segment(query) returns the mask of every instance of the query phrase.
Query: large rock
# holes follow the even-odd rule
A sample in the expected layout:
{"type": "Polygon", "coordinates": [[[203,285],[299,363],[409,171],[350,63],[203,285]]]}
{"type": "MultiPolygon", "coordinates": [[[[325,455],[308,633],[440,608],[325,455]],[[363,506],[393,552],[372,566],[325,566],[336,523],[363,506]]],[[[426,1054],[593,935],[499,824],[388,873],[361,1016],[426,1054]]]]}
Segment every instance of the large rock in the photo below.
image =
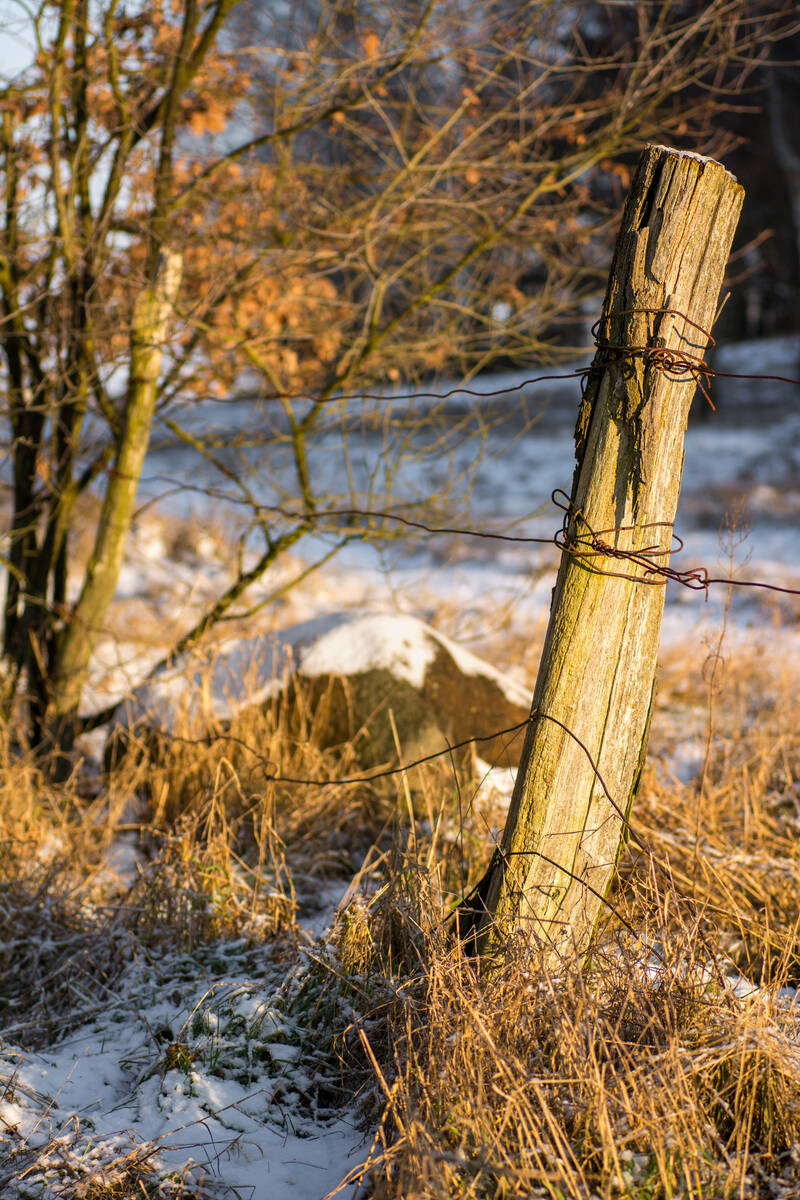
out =
{"type": "MultiPolygon", "coordinates": [[[[351,742],[363,768],[397,760],[392,718],[405,762],[440,750],[447,745],[490,735],[526,720],[530,705],[528,690],[415,617],[398,614],[358,614],[338,612],[296,625],[276,633],[228,642],[211,650],[205,659],[184,659],[137,689],[119,707],[114,721],[118,731],[145,724],[170,731],[179,712],[190,714],[197,727],[226,723],[245,707],[268,704],[297,706],[300,692],[305,712],[310,712],[314,738],[322,747],[351,742]]],[[[521,732],[479,741],[480,756],[496,765],[517,765],[522,742],[521,732]]]]}

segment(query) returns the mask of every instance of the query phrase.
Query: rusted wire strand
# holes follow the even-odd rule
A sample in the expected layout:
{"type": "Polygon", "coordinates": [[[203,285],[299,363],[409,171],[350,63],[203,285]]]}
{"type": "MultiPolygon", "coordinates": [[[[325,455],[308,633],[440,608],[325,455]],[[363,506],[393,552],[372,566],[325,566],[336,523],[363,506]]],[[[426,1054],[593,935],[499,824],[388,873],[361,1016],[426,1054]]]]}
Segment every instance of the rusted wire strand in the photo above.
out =
{"type": "Polygon", "coordinates": [[[582,511],[574,506],[568,496],[558,488],[552,495],[553,503],[564,511],[564,520],[553,540],[562,551],[583,562],[595,573],[649,585],[664,585],[670,579],[694,590],[705,590],[707,599],[710,580],[706,568],[702,567],[684,571],[680,571],[658,560],[683,549],[683,540],[673,531],[670,536],[677,545],[669,547],[648,546],[631,551],[611,544],[604,539],[605,534],[670,527],[670,522],[651,522],[594,531],[582,511]],[[642,575],[636,575],[619,571],[613,571],[594,565],[591,560],[600,557],[629,562],[641,569],[642,575]],[[582,525],[588,531],[583,535],[576,531],[582,525]],[[575,524],[576,533],[570,532],[570,522],[575,524]]]}
{"type": "Polygon", "coordinates": [[[517,736],[520,731],[539,720],[548,721],[560,728],[582,751],[606,799],[622,823],[626,831],[643,851],[650,853],[649,848],[638,833],[634,830],[627,815],[613,797],[587,745],[565,724],[557,718],[538,709],[533,709],[525,720],[487,734],[474,735],[455,743],[449,743],[442,749],[396,766],[353,776],[318,778],[283,775],[276,770],[274,762],[262,754],[245,740],[229,733],[212,734],[207,738],[191,738],[164,731],[157,731],[157,736],[167,742],[197,746],[222,742],[239,746],[260,762],[264,771],[264,782],[287,785],[326,788],[340,786],[356,786],[396,776],[450,755],[475,743],[490,742],[511,735],[517,736]]]}
{"type": "Polygon", "coordinates": [[[551,502],[565,513],[565,519],[555,534],[548,536],[520,535],[455,526],[440,526],[413,519],[396,512],[367,509],[349,508],[303,513],[276,505],[263,506],[262,511],[276,513],[290,519],[308,522],[309,526],[328,520],[354,520],[358,519],[393,522],[433,536],[456,536],[508,543],[553,545],[559,550],[585,561],[602,556],[631,561],[642,569],[644,575],[633,575],[592,566],[595,573],[653,585],[664,585],[670,580],[694,590],[707,592],[711,585],[722,584],[745,588],[757,588],[789,595],[800,595],[800,588],[790,588],[764,582],[710,576],[706,567],[697,567],[681,571],[654,560],[684,550],[684,540],[672,530],[670,547],[648,546],[632,552],[612,545],[603,538],[614,533],[639,529],[672,528],[670,522],[653,522],[594,531],[581,511],[575,509],[564,489],[556,488],[551,495],[551,502]],[[586,535],[571,538],[569,531],[570,516],[579,521],[586,527],[586,535]]]}
{"type": "Polygon", "coordinates": [[[518,733],[529,725],[535,717],[535,713],[522,721],[491,733],[473,736],[455,743],[449,743],[442,749],[392,768],[383,769],[355,776],[324,778],[299,777],[283,775],[276,771],[274,762],[262,754],[243,739],[227,733],[213,734],[206,738],[191,738],[160,730],[156,731],[157,737],[166,741],[198,746],[223,742],[240,746],[262,764],[265,782],[299,786],[317,787],[352,786],[364,784],[395,776],[449,755],[474,743],[490,742],[505,736],[518,733]]]}
{"type": "MultiPolygon", "coordinates": [[[[445,401],[458,397],[489,400],[516,393],[544,382],[561,382],[578,379],[591,374],[594,368],[590,365],[565,372],[528,377],[516,383],[497,389],[486,391],[460,386],[441,392],[430,390],[402,393],[370,392],[358,392],[319,398],[303,393],[280,392],[271,394],[263,399],[265,403],[273,400],[303,402],[314,404],[344,404],[362,401],[389,403],[424,400],[445,401]]],[[[722,378],[750,381],[778,382],[800,386],[800,378],[769,374],[756,374],[721,371],[699,359],[695,360],[703,364],[703,375],[709,379],[722,378]]],[[[639,353],[660,349],[656,347],[641,347],[639,353]]],[[[611,345],[600,344],[597,348],[612,349],[611,345]]],[[[656,312],[669,310],[649,310],[656,312]]]]}
{"type": "MultiPolygon", "coordinates": [[[[561,551],[585,562],[595,573],[651,585],[664,585],[671,580],[708,596],[710,586],[718,584],[769,591],[787,595],[800,595],[800,589],[763,582],[710,576],[706,567],[677,570],[661,560],[684,549],[684,541],[672,530],[670,547],[648,546],[633,550],[625,550],[606,541],[606,535],[627,531],[672,527],[668,522],[653,522],[635,526],[623,526],[594,531],[582,511],[574,509],[564,490],[556,489],[551,496],[552,502],[566,513],[560,529],[551,537],[512,534],[461,527],[433,525],[396,512],[351,507],[303,513],[278,505],[258,505],[259,514],[273,513],[310,526],[329,520],[343,521],[367,520],[391,522],[432,535],[446,535],[524,544],[553,544],[561,551]],[[608,570],[590,561],[601,557],[629,562],[640,569],[640,575],[608,570]],[[569,533],[570,518],[575,525],[585,527],[585,534],[569,533]]],[[[634,307],[602,315],[591,329],[596,348],[611,357],[567,374],[542,376],[516,384],[500,392],[481,392],[460,387],[445,393],[422,392],[399,395],[393,399],[447,399],[459,394],[482,398],[491,398],[518,391],[533,383],[559,379],[581,378],[584,392],[590,379],[603,373],[613,362],[637,357],[675,382],[694,382],[714,410],[709,388],[714,377],[776,381],[800,385],[800,379],[773,375],[755,375],[716,371],[699,354],[663,346],[626,346],[599,338],[599,331],[604,322],[628,315],[672,316],[678,318],[713,346],[717,344],[711,332],[679,310],[668,306],[658,308],[634,307]]],[[[386,399],[377,394],[354,395],[338,399],[386,399]]]]}

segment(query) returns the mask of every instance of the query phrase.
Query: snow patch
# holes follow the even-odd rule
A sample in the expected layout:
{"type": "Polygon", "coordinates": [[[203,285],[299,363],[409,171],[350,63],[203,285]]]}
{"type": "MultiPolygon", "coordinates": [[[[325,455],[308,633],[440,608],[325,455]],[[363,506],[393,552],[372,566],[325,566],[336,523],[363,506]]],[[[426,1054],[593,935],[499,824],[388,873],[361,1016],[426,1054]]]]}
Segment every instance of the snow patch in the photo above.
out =
{"type": "Polygon", "coordinates": [[[333,612],[274,633],[229,641],[214,648],[204,656],[183,656],[170,667],[135,689],[119,708],[115,724],[130,725],[144,717],[157,720],[163,729],[172,727],[177,713],[190,707],[192,714],[201,714],[206,720],[230,718],[244,703],[262,703],[282,691],[290,668],[309,678],[327,674],[346,676],[382,668],[420,690],[424,685],[426,673],[440,649],[446,652],[464,675],[491,679],[510,702],[526,707],[531,700],[527,689],[417,618],[407,614],[333,612]]]}
{"type": "Polygon", "coordinates": [[[397,614],[346,617],[342,623],[322,636],[301,655],[298,665],[303,674],[312,677],[327,674],[344,676],[383,668],[417,688],[423,687],[427,669],[435,658],[437,635],[425,624],[412,616],[397,614]]]}
{"type": "MultiPolygon", "coordinates": [[[[103,1013],[42,1053],[21,1050],[0,1041],[0,1192],[6,1200],[49,1199],[121,1183],[125,1170],[142,1161],[154,1181],[185,1178],[210,1197],[237,1195],[259,1200],[290,1196],[295,1200],[322,1200],[365,1155],[367,1146],[351,1112],[341,1102],[324,1109],[314,1095],[320,1061],[309,1062],[304,1049],[309,1033],[285,996],[290,964],[271,962],[268,949],[247,952],[241,942],[206,948],[207,962],[199,955],[161,958],[157,966],[132,966],[103,1013]]],[[[343,1200],[352,1196],[352,1189],[342,1190],[343,1200]]]]}
{"type": "Polygon", "coordinates": [[[736,177],[721,163],[717,160],[711,157],[700,155],[699,153],[660,144],[651,144],[651,148],[655,150],[662,150],[672,155],[685,158],[690,158],[703,164],[712,164],[722,167],[736,182],[736,177]]]}

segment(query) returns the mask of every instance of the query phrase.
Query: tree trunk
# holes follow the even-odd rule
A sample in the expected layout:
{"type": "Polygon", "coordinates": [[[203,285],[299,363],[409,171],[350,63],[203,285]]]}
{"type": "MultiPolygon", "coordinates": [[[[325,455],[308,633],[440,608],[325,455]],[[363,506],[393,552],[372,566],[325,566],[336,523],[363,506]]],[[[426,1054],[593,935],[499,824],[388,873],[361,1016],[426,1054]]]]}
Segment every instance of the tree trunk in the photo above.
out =
{"type": "Polygon", "coordinates": [[[63,749],[69,748],[71,734],[87,672],[88,664],[116,589],[134,509],[135,500],[150,434],[158,393],[158,383],[169,325],[180,282],[181,256],[168,251],[162,253],[154,283],[140,296],[135,309],[131,333],[130,376],[123,423],[102,506],[93,551],[88,562],[79,598],[57,646],[49,700],[50,740],[63,749]]]}
{"type": "Polygon", "coordinates": [[[509,935],[523,930],[555,953],[572,945],[585,950],[613,874],[645,753],[665,592],[663,578],[647,573],[647,565],[599,552],[591,531],[615,551],[646,551],[656,563],[667,564],[683,464],[683,439],[695,386],[692,374],[680,374],[646,351],[659,346],[702,358],[714,318],[723,274],[743,198],[743,189],[719,163],[688,153],[648,145],[641,157],[622,218],[598,335],[598,350],[587,383],[576,430],[577,462],[561,563],[520,767],[501,847],[480,890],[482,912],[475,914],[479,946],[496,949],[509,935]]]}
{"type": "Polygon", "coordinates": [[[768,109],[773,146],[777,163],[783,174],[788,198],[793,227],[794,243],[797,259],[797,270],[800,275],[800,154],[792,137],[789,131],[795,132],[794,104],[788,104],[782,92],[780,78],[774,66],[769,75],[768,109]]]}

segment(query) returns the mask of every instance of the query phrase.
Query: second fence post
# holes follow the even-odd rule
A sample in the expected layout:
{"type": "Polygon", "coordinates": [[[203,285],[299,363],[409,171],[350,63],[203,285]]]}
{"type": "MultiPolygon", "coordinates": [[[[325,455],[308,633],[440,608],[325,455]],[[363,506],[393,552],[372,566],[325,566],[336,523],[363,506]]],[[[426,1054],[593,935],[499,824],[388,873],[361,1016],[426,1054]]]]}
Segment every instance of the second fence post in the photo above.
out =
{"type": "Polygon", "coordinates": [[[504,833],[470,922],[483,950],[501,945],[509,934],[524,930],[555,953],[569,946],[586,947],[613,873],[646,748],[665,589],[663,578],[647,570],[650,564],[667,564],[682,474],[684,433],[698,377],[692,364],[702,360],[743,198],[743,188],[717,161],[659,146],[648,146],[642,153],[622,219],[598,332],[598,350],[587,382],[576,429],[576,470],[565,523],[564,546],[522,759],[504,833]]]}

